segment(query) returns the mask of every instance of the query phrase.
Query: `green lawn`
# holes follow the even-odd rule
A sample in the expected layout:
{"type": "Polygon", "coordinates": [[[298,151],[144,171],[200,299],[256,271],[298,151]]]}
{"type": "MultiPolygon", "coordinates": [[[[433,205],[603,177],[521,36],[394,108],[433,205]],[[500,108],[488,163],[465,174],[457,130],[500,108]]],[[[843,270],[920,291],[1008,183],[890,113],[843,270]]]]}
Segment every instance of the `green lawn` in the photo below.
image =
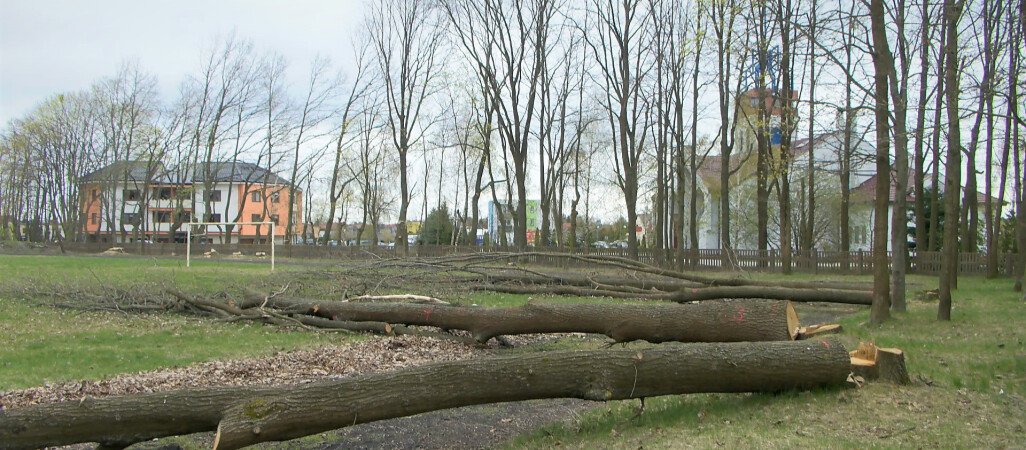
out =
{"type": "Polygon", "coordinates": [[[224,323],[209,319],[173,314],[125,314],[116,312],[84,311],[49,307],[44,304],[65,300],[44,295],[48,292],[83,291],[98,294],[112,293],[114,287],[140,291],[158,292],[166,286],[175,286],[190,292],[212,293],[247,286],[271,286],[298,273],[295,267],[278,268],[273,276],[266,264],[197,261],[187,270],[182,260],[126,257],[48,256],[22,256],[0,255],[0,273],[5,274],[0,286],[0,384],[0,390],[40,385],[47,382],[83,379],[100,379],[121,373],[185,365],[208,360],[257,356],[300,347],[343,342],[353,338],[344,335],[283,330],[249,323],[224,323]]]}
{"type": "MultiPolygon", "coordinates": [[[[836,388],[773,394],[697,394],[647,399],[644,411],[635,417],[638,400],[609,402],[562,425],[547,427],[518,439],[510,448],[776,448],[821,447],[832,448],[899,447],[1026,448],[1026,346],[1026,307],[1011,290],[1010,279],[961,278],[950,322],[936,322],[936,301],[919,298],[920,291],[937,288],[935,277],[909,277],[909,310],[880,326],[865,326],[869,308],[841,320],[844,330],[838,337],[851,349],[862,340],[904,349],[913,384],[904,387],[872,382],[858,389],[836,388]]],[[[109,294],[115,286],[130,290],[158,290],[169,285],[197,293],[238,292],[243,286],[271,290],[290,282],[299,295],[332,297],[345,289],[331,266],[282,265],[271,275],[266,264],[199,260],[188,270],[182,260],[127,257],[42,256],[0,256],[0,269],[5,275],[0,287],[0,391],[62,380],[103,378],[118,373],[184,365],[214,359],[254,356],[297,347],[344,342],[349,336],[284,330],[252,324],[228,323],[174,314],[149,315],[69,310],[44,305],[55,301],[46,291],[75,290],[109,294]]],[[[446,300],[494,306],[523,304],[529,296],[454,291],[446,300]]],[[[534,348],[518,348],[518,352],[597,345],[597,341],[568,340],[534,348]]],[[[753,274],[762,279],[826,279],[809,275],[787,277],[771,274],[753,274]]],[[[833,280],[864,281],[870,278],[831,276],[833,280]]],[[[578,299],[542,298],[553,301],[582,301],[578,299]]]]}

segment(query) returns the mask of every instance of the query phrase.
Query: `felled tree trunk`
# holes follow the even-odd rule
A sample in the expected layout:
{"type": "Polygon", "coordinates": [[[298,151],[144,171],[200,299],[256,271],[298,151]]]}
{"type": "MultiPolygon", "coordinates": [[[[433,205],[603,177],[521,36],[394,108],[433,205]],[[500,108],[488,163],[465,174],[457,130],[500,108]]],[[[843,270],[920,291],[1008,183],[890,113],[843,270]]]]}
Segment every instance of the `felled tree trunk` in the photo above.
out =
{"type": "Polygon", "coordinates": [[[788,300],[798,302],[824,302],[868,305],[872,304],[872,292],[832,289],[810,289],[764,286],[722,286],[697,289],[685,289],[673,293],[671,299],[680,302],[727,298],[762,298],[788,300]]]}
{"type": "Polygon", "coordinates": [[[619,342],[642,340],[654,343],[673,341],[682,342],[719,342],[793,340],[799,328],[798,317],[789,301],[742,300],[691,304],[667,304],[551,303],[529,302],[523,306],[505,308],[399,303],[329,302],[280,298],[253,298],[261,294],[249,293],[242,306],[259,304],[282,311],[297,312],[346,321],[370,321],[397,324],[431,326],[449,330],[455,329],[469,331],[477,342],[483,343],[496,336],[524,334],[578,332],[603,334],[619,342]]]}
{"type": "Polygon", "coordinates": [[[474,289],[517,294],[596,296],[603,296],[684,302],[739,298],[758,298],[795,301],[796,302],[821,302],[866,305],[872,305],[872,291],[861,291],[830,289],[811,289],[765,286],[724,286],[682,289],[675,292],[627,293],[605,289],[592,289],[575,286],[557,285],[523,286],[501,285],[478,285],[470,287],[474,289]]]}
{"type": "Polygon", "coordinates": [[[431,364],[404,370],[290,386],[205,388],[68,402],[0,411],[0,444],[15,449],[98,441],[111,448],[164,436],[216,430],[215,448],[233,449],[260,442],[290,439],[361,423],[468,405],[550,398],[578,398],[602,401],[687,393],[776,391],[844,383],[849,372],[850,356],[838,340],[831,338],[809,341],[749,343],[674,344],[645,348],[561,351],[431,364]]]}

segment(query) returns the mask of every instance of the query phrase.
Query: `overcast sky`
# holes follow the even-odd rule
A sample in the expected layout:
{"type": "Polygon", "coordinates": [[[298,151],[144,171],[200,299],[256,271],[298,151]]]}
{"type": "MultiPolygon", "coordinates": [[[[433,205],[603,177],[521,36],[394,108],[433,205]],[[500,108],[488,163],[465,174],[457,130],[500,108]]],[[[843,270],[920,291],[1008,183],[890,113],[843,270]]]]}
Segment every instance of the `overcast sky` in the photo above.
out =
{"type": "Polygon", "coordinates": [[[189,74],[199,74],[202,56],[218,39],[235,31],[240,38],[253,40],[257,52],[279,52],[287,58],[294,74],[303,77],[315,55],[329,56],[335,64],[344,64],[351,56],[349,36],[361,24],[363,0],[206,0],[145,1],[131,0],[0,0],[0,128],[4,128],[9,120],[22,117],[42,101],[54,94],[84,90],[101,78],[115,75],[123,62],[138,61],[140,68],[157,76],[161,96],[166,99],[176,94],[179,83],[189,74]]]}

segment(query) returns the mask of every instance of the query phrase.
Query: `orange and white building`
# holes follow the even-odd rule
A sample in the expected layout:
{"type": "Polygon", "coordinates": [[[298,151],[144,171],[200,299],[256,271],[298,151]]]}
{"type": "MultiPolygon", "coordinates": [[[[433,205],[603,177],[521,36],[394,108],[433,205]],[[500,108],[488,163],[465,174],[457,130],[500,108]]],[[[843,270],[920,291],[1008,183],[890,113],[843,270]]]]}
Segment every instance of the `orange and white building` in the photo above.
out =
{"type": "Polygon", "coordinates": [[[80,181],[81,227],[87,241],[116,243],[149,242],[183,242],[190,226],[194,241],[214,244],[249,243],[265,243],[272,237],[270,225],[199,225],[200,222],[239,223],[274,222],[273,237],[277,243],[284,243],[290,193],[295,193],[294,224],[299,224],[302,216],[302,190],[294,189],[289,181],[266,169],[250,163],[214,162],[202,164],[177,173],[167,170],[162,164],[133,161],[124,161],[107,166],[84,176],[80,181]]]}

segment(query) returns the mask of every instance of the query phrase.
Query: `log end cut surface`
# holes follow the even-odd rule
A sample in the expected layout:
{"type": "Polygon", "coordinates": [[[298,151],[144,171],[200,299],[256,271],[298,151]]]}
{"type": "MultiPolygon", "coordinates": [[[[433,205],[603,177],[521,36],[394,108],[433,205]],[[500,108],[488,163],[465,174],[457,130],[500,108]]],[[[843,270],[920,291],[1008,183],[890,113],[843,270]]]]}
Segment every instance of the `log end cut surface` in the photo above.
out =
{"type": "Polygon", "coordinates": [[[799,333],[800,324],[798,316],[791,301],[786,301],[786,311],[787,329],[791,340],[795,340],[799,333]]]}

